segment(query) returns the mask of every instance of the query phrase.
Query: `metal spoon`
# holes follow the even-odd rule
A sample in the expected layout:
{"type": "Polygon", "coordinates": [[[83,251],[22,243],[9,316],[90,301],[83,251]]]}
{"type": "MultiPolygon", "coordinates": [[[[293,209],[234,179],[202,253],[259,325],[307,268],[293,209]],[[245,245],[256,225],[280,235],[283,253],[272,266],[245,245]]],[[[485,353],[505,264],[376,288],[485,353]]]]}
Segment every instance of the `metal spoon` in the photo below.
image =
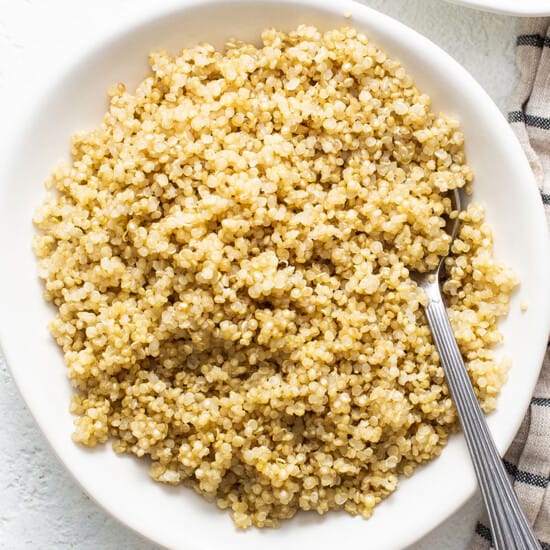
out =
{"type": "MultiPolygon", "coordinates": [[[[488,514],[493,538],[493,545],[496,550],[528,550],[541,548],[520,506],[477,400],[450,324],[440,290],[439,275],[445,258],[442,258],[434,271],[418,275],[415,280],[424,290],[428,299],[425,312],[453,400],[455,404],[488,514]]],[[[450,194],[456,216],[449,219],[449,232],[451,236],[451,245],[458,232],[461,198],[459,190],[454,190],[450,194]]]]}

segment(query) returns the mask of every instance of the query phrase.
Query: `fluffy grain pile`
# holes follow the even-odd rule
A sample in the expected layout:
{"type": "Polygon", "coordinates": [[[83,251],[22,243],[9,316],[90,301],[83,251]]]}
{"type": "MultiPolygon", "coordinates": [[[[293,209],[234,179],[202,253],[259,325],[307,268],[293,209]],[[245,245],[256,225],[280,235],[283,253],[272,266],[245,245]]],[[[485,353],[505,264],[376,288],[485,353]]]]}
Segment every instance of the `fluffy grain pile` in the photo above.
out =
{"type": "MultiPolygon", "coordinates": [[[[423,297],[408,273],[434,267],[450,246],[442,217],[451,211],[447,190],[467,185],[473,176],[463,154],[463,136],[456,122],[430,112],[430,99],[418,91],[402,66],[351,28],[321,32],[303,25],[289,34],[266,29],[261,47],[232,40],[222,53],[206,43],[183,51],[177,58],[161,52],[150,55],[151,73],[132,95],[121,84],[110,91],[110,108],[99,128],[73,137],[71,164],[57,167],[47,185],[54,189],[34,219],[41,231],[35,244],[46,295],[59,309],[50,329],[63,351],[74,389],[75,441],[91,446],[113,439],[115,451],[150,457],[152,479],[171,484],[187,483],[223,508],[230,508],[236,526],[274,526],[300,509],[323,513],[333,508],[369,517],[375,505],[397,487],[398,477],[439,454],[457,419],[421,307],[423,297]]],[[[455,332],[482,404],[489,411],[506,377],[504,365],[496,365],[490,347],[501,340],[496,320],[506,313],[515,278],[492,259],[492,237],[480,207],[472,206],[462,215],[462,228],[446,267],[445,291],[455,332]]]]}

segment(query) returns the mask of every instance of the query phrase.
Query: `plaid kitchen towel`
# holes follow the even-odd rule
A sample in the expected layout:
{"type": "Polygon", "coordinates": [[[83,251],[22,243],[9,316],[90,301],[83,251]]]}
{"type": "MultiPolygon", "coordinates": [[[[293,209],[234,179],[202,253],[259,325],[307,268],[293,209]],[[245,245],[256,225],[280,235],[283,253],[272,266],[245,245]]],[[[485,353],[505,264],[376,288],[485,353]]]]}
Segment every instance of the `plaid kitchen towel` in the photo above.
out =
{"type": "MultiPolygon", "coordinates": [[[[546,212],[547,219],[550,225],[550,18],[524,19],[520,24],[517,42],[517,63],[520,73],[520,79],[514,104],[514,110],[509,113],[509,120],[526,153],[537,180],[546,212]]],[[[504,459],[506,468],[514,481],[514,487],[526,516],[533,526],[544,550],[550,550],[550,490],[549,486],[550,466],[550,350],[547,351],[541,374],[528,411],[520,429],[504,459]]],[[[491,549],[491,534],[487,517],[485,516],[477,523],[471,546],[472,550],[491,549]]]]}

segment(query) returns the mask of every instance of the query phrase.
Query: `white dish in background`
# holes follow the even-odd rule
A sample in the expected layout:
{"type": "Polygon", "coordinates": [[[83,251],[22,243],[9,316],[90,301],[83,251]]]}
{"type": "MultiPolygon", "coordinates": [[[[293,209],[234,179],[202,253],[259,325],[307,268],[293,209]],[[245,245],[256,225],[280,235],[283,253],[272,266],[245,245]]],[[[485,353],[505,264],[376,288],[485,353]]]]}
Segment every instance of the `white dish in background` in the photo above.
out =
{"type": "Polygon", "coordinates": [[[498,403],[498,411],[488,419],[500,452],[508,447],[527,408],[545,350],[550,320],[550,248],[543,211],[531,172],[522,151],[506,121],[481,87],[450,57],[426,39],[400,23],[352,1],[304,0],[273,2],[212,0],[207,2],[184,1],[178,9],[152,4],[141,25],[123,29],[115,36],[98,36],[90,51],[75,52],[76,63],[59,78],[48,83],[48,94],[35,97],[10,151],[4,151],[6,161],[0,174],[0,250],[3,266],[0,272],[0,337],[8,365],[32,413],[58,455],[89,495],[125,524],[162,545],[189,550],[271,550],[334,549],[344,542],[375,550],[403,548],[425,534],[457,509],[475,491],[475,478],[462,436],[454,436],[440,458],[401,482],[397,491],[379,506],[369,521],[333,512],[321,518],[315,514],[301,514],[278,530],[236,532],[229,516],[184,487],[167,487],[150,481],[145,463],[129,456],[117,457],[108,445],[91,451],[71,443],[72,419],[67,410],[71,393],[60,351],[46,329],[54,310],[44,303],[31,248],[33,212],[44,196],[43,182],[58,159],[68,154],[69,137],[76,131],[97,126],[106,108],[106,88],[119,80],[133,87],[147,74],[147,52],[163,47],[173,52],[207,39],[219,46],[229,37],[258,41],[260,31],[269,26],[290,29],[300,23],[311,23],[327,29],[350,23],[369,34],[376,43],[403,62],[421,89],[432,96],[435,109],[459,116],[466,135],[468,159],[477,173],[474,198],[486,205],[488,219],[495,231],[497,258],[515,267],[523,286],[514,297],[510,315],[502,325],[506,340],[499,352],[512,357],[513,367],[498,403]],[[519,304],[522,300],[530,304],[527,313],[520,313],[519,304]],[[348,10],[353,16],[350,21],[343,17],[348,10]]]}
{"type": "Polygon", "coordinates": [[[550,0],[447,0],[447,1],[458,4],[486,11],[510,15],[523,16],[546,16],[550,15],[550,0]]]}

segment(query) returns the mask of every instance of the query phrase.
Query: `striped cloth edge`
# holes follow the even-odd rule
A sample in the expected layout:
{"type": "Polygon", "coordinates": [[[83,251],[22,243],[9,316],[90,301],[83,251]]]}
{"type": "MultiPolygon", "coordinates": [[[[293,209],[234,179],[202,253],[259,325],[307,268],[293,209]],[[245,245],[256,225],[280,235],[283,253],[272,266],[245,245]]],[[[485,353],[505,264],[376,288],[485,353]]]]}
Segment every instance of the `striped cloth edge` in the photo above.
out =
{"type": "MultiPolygon", "coordinates": [[[[550,228],[550,18],[524,19],[519,24],[516,59],[520,75],[519,82],[512,110],[509,114],[509,121],[524,149],[537,181],[550,228]]],[[[505,466],[513,482],[514,487],[526,516],[534,528],[543,550],[550,550],[550,350],[547,350],[541,373],[529,409],[515,438],[504,459],[505,466]]],[[[486,550],[492,547],[492,535],[486,514],[477,522],[470,546],[471,550],[486,550]]]]}

